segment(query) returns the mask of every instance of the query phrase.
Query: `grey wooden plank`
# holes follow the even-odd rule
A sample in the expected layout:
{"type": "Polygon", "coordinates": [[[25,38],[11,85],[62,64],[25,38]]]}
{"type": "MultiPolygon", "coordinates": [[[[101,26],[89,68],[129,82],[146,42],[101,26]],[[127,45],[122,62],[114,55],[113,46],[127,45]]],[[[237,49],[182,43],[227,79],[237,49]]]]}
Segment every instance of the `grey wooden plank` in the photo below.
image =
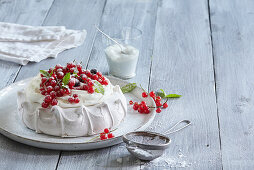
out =
{"type": "MultiPolygon", "coordinates": [[[[0,169],[48,169],[54,169],[56,165],[59,156],[59,152],[55,151],[51,151],[38,149],[34,148],[12,141],[1,135],[0,136],[0,169]]],[[[35,25],[41,25],[49,10],[53,1],[54,0],[40,1],[29,1],[31,2],[17,0],[19,1],[0,1],[0,22],[10,22],[22,24],[35,25]]],[[[20,67],[19,65],[8,62],[0,61],[0,71],[2,79],[0,83],[0,89],[7,85],[13,82],[18,71],[20,67]]]]}
{"type": "MultiPolygon", "coordinates": [[[[157,10],[157,1],[150,0],[140,1],[130,1],[126,0],[122,1],[112,0],[108,0],[105,8],[100,25],[102,29],[107,29],[111,28],[116,29],[120,29],[124,26],[131,26],[139,28],[143,32],[142,43],[140,51],[140,58],[138,64],[137,72],[137,76],[129,81],[133,82],[142,83],[143,87],[147,88],[149,81],[151,59],[155,26],[157,10]]],[[[125,144],[120,144],[112,147],[96,151],[72,152],[63,152],[60,161],[59,165],[59,169],[68,169],[71,167],[74,169],[82,169],[86,168],[93,169],[140,169],[140,162],[135,158],[129,155],[128,151],[125,148],[125,144]]],[[[95,42],[88,65],[88,68],[96,68],[106,74],[108,69],[104,51],[105,47],[101,40],[101,36],[99,33],[96,37],[95,42]]]]}
{"type": "Polygon", "coordinates": [[[54,25],[65,26],[69,29],[87,29],[87,36],[85,40],[84,44],[79,47],[65,51],[59,54],[57,58],[44,60],[38,63],[30,63],[21,69],[19,74],[17,77],[16,81],[29,77],[34,76],[38,73],[40,69],[46,69],[54,66],[57,64],[61,64],[63,65],[67,63],[76,59],[76,61],[81,61],[86,64],[88,60],[93,45],[96,32],[94,25],[99,23],[105,3],[105,1],[99,0],[92,1],[86,0],[71,1],[65,0],[66,1],[60,0],[55,0],[53,6],[43,24],[44,25],[54,25]]]}
{"type": "MultiPolygon", "coordinates": [[[[34,25],[40,25],[44,22],[43,21],[46,16],[48,11],[52,4],[53,0],[39,1],[28,1],[30,2],[23,0],[2,0],[4,1],[0,1],[0,21],[3,22],[8,22],[21,24],[34,25]]],[[[0,89],[13,82],[20,68],[20,65],[11,62],[1,61],[0,59],[0,72],[2,76],[2,80],[0,84],[0,89]]]]}
{"type": "Polygon", "coordinates": [[[162,0],[158,9],[157,20],[155,34],[153,58],[150,89],[156,90],[161,88],[170,93],[178,93],[183,95],[182,98],[169,101],[169,108],[158,114],[153,124],[149,129],[158,132],[164,132],[170,128],[173,124],[183,119],[187,119],[193,122],[192,126],[176,134],[169,135],[172,140],[170,148],[166,150],[165,155],[154,162],[144,164],[141,168],[148,169],[169,169],[171,165],[175,169],[180,169],[184,167],[188,169],[222,169],[217,113],[216,98],[214,88],[213,61],[212,55],[210,33],[209,25],[208,6],[207,2],[202,0],[193,1],[183,0],[162,0]]]}
{"type": "Polygon", "coordinates": [[[212,31],[214,58],[215,62],[216,84],[219,117],[221,138],[223,169],[254,169],[254,157],[253,153],[254,149],[253,142],[254,144],[254,113],[253,115],[254,98],[253,94],[254,70],[253,66],[254,60],[254,37],[253,31],[254,27],[253,23],[254,17],[254,2],[250,0],[239,1],[235,0],[223,0],[221,1],[215,0],[210,2],[210,8],[212,31]]]}
{"type": "Polygon", "coordinates": [[[8,139],[0,134],[0,169],[13,170],[17,169],[18,170],[35,170],[55,169],[58,159],[59,155],[59,151],[56,151],[44,149],[40,149],[36,148],[26,145],[18,143],[9,139],[8,139]]]}

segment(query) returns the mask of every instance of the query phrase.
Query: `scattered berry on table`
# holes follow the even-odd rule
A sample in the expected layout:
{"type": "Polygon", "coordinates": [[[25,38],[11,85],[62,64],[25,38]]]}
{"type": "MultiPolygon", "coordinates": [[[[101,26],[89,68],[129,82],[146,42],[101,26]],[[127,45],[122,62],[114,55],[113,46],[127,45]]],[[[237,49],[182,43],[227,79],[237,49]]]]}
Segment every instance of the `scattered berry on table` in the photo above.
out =
{"type": "Polygon", "coordinates": [[[104,131],[104,133],[109,133],[110,132],[108,128],[105,128],[104,131]]]}
{"type": "Polygon", "coordinates": [[[132,105],[133,103],[132,99],[131,101],[130,99],[129,104],[132,105]]]}
{"type": "Polygon", "coordinates": [[[161,108],[157,108],[156,111],[158,113],[162,112],[161,111],[161,108]]]}
{"type": "Polygon", "coordinates": [[[146,98],[147,96],[148,98],[148,94],[145,92],[143,92],[142,95],[142,97],[146,98]]]}
{"type": "Polygon", "coordinates": [[[163,108],[167,108],[168,106],[167,102],[166,104],[165,102],[163,105],[163,108]]]}

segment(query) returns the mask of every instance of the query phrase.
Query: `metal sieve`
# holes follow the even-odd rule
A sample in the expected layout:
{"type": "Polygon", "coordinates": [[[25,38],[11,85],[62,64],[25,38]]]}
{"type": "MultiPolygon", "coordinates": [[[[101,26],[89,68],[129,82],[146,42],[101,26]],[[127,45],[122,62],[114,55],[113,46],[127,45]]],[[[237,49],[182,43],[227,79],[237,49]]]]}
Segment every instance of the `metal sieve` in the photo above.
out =
{"type": "Polygon", "coordinates": [[[168,130],[165,133],[165,135],[159,133],[146,131],[139,131],[127,133],[127,134],[123,136],[123,140],[126,144],[126,147],[129,152],[136,157],[142,160],[145,160],[150,161],[161,156],[164,152],[164,150],[168,148],[171,141],[166,135],[177,132],[191,125],[191,122],[188,120],[183,120],[178,122],[168,130]],[[176,127],[180,124],[181,124],[184,123],[185,125],[177,129],[173,130],[176,127]]]}

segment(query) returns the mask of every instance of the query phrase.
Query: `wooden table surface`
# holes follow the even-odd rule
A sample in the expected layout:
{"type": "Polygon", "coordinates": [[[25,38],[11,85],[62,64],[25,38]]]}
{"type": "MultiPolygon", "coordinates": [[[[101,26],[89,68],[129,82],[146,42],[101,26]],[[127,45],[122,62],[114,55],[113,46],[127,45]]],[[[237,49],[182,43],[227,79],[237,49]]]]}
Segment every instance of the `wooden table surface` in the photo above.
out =
{"type": "Polygon", "coordinates": [[[80,47],[63,52],[55,59],[47,59],[37,63],[30,63],[24,66],[8,62],[0,61],[0,71],[1,75],[0,88],[4,88],[14,82],[37,75],[39,69],[46,69],[58,63],[62,64],[74,60],[81,61],[90,69],[94,67],[106,74],[108,68],[103,51],[104,47],[100,39],[100,34],[94,29],[94,25],[98,25],[103,29],[113,28],[120,29],[125,26],[133,26],[139,28],[143,32],[141,52],[137,69],[137,76],[129,81],[142,84],[145,89],[156,90],[162,88],[167,92],[183,94],[182,98],[169,101],[169,108],[157,115],[149,130],[163,132],[176,122],[182,119],[188,119],[194,122],[192,126],[176,134],[169,135],[173,142],[162,158],[152,162],[142,162],[129,155],[123,144],[99,150],[70,152],[40,149],[21,144],[8,139],[0,134],[0,169],[32,169],[132,169],[175,169],[182,168],[199,170],[212,169],[222,169],[226,170],[237,169],[254,169],[254,62],[254,0],[248,0],[120,0],[75,0],[71,1],[65,0],[0,0],[0,21],[31,25],[54,25],[65,26],[71,29],[86,29],[88,33],[84,44],[80,47]]]}

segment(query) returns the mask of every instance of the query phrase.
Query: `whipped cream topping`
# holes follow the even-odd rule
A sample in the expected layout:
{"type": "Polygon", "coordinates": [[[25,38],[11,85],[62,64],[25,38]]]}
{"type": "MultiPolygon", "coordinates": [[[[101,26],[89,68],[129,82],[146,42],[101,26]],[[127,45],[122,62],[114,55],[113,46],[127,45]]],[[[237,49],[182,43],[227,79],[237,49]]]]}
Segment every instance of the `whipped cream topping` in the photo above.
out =
{"type": "MultiPolygon", "coordinates": [[[[108,99],[114,92],[113,89],[114,87],[106,77],[105,79],[110,83],[107,86],[103,85],[102,85],[104,89],[104,95],[100,93],[96,93],[90,94],[86,91],[82,90],[78,90],[72,89],[72,94],[78,94],[80,101],[80,102],[76,104],[68,102],[68,95],[62,97],[58,97],[58,106],[66,108],[71,107],[78,107],[82,105],[87,106],[89,106],[101,103],[108,99]]],[[[28,100],[32,102],[38,103],[42,103],[45,96],[43,96],[40,92],[39,87],[40,89],[41,78],[39,73],[36,77],[34,77],[28,85],[28,86],[25,90],[26,95],[28,100]]]]}

